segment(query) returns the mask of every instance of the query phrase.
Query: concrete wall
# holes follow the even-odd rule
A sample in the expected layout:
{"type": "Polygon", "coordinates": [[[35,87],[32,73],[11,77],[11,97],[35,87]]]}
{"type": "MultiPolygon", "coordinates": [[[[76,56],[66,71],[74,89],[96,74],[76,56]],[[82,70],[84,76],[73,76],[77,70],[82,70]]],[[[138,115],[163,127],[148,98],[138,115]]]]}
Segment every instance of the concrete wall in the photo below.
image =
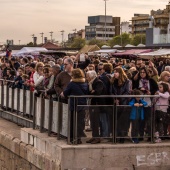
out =
{"type": "Polygon", "coordinates": [[[1,170],[47,170],[60,170],[60,163],[55,160],[55,162],[52,158],[38,150],[33,147],[32,146],[22,142],[22,141],[17,138],[15,138],[9,134],[6,133],[2,131],[0,133],[0,166],[1,170]]]}
{"type": "Polygon", "coordinates": [[[50,156],[53,160],[60,162],[61,170],[145,170],[143,169],[152,170],[170,170],[170,143],[162,143],[152,144],[146,143],[134,144],[132,143],[120,144],[102,143],[94,145],[84,143],[80,145],[67,145],[65,140],[58,140],[54,138],[47,137],[46,133],[40,134],[38,131],[26,128],[21,129],[21,140],[26,143],[30,144],[37,149],[40,150],[45,154],[50,156]]]}

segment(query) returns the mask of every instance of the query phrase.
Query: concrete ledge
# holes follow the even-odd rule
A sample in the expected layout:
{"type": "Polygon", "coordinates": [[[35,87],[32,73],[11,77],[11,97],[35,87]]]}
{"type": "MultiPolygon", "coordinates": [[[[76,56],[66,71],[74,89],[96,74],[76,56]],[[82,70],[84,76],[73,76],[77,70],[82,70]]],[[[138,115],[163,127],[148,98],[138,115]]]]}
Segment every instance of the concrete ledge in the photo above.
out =
{"type": "Polygon", "coordinates": [[[61,169],[63,170],[67,169],[72,170],[77,169],[75,170],[80,170],[84,169],[89,170],[132,170],[137,169],[142,170],[146,168],[149,170],[170,170],[170,143],[166,143],[148,144],[144,143],[138,144],[115,144],[117,145],[109,144],[99,144],[93,145],[89,144],[75,145],[67,145],[65,140],[57,140],[56,138],[47,136],[47,133],[41,133],[37,130],[26,128],[22,128],[21,131],[21,141],[23,136],[28,136],[23,140],[27,139],[26,143],[31,144],[30,136],[33,136],[34,142],[32,146],[39,150],[43,151],[45,155],[49,155],[48,156],[53,159],[51,160],[46,159],[44,167],[48,168],[52,168],[53,163],[57,163],[57,165],[61,165],[61,169]]]}

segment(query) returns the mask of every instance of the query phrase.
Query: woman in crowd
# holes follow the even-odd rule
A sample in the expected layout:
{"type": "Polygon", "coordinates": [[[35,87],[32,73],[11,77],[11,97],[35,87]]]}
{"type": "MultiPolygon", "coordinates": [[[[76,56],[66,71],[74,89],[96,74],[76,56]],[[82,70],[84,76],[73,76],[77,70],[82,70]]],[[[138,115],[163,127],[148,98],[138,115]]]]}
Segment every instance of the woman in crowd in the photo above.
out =
{"type": "MultiPolygon", "coordinates": [[[[61,97],[67,97],[71,95],[79,95],[79,96],[83,95],[87,95],[88,93],[88,85],[85,81],[85,77],[83,72],[81,69],[77,68],[72,70],[72,77],[71,81],[68,85],[66,89],[61,93],[61,97]]],[[[84,131],[85,125],[85,111],[86,107],[81,106],[77,106],[77,110],[76,108],[77,114],[77,136],[78,138],[77,143],[80,144],[82,143],[81,138],[81,137],[85,137],[84,131]]],[[[86,98],[80,98],[76,99],[76,103],[74,103],[74,98],[71,98],[70,101],[71,120],[70,123],[71,123],[70,128],[70,136],[71,142],[75,142],[73,140],[73,124],[75,124],[74,119],[74,109],[75,104],[80,105],[86,105],[86,98]]]]}
{"type": "MultiPolygon", "coordinates": [[[[142,91],[143,95],[154,95],[158,89],[158,86],[156,82],[151,78],[150,79],[147,69],[145,67],[141,67],[143,68],[140,68],[138,73],[137,74],[137,78],[135,82],[134,81],[134,86],[136,89],[140,89],[142,91]]],[[[151,132],[151,101],[153,99],[149,98],[144,98],[145,102],[146,101],[148,105],[146,106],[149,106],[144,108],[145,110],[145,124],[144,122],[143,127],[141,125],[140,136],[144,136],[144,128],[146,128],[148,134],[150,137],[151,132]]],[[[150,138],[149,136],[148,141],[150,141],[150,138]]],[[[139,140],[143,140],[143,138],[142,138],[139,140]]]]}
{"type": "MultiPolygon", "coordinates": [[[[112,71],[114,71],[114,75],[111,80],[111,93],[114,95],[128,95],[130,94],[132,90],[131,87],[131,83],[124,71],[121,67],[117,67],[112,71]]],[[[117,110],[117,136],[122,137],[126,136],[128,131],[130,122],[129,119],[130,109],[129,111],[127,107],[118,107],[117,110]]],[[[115,105],[127,105],[128,103],[128,98],[118,98],[113,101],[117,104],[115,105]]],[[[119,142],[122,143],[124,142],[124,139],[122,138],[121,137],[119,142]]]]}
{"type": "Polygon", "coordinates": [[[42,62],[38,62],[36,65],[35,71],[36,70],[34,74],[33,75],[33,82],[30,83],[30,86],[36,88],[42,81],[44,77],[43,76],[43,70],[44,64],[42,62]]]}
{"type": "MultiPolygon", "coordinates": [[[[90,119],[92,131],[92,138],[85,142],[93,144],[100,143],[100,136],[103,137],[108,137],[109,130],[108,119],[107,114],[106,107],[98,106],[100,107],[90,107],[89,112],[90,110],[90,119]],[[99,126],[100,128],[100,134],[99,131],[99,126]]],[[[107,93],[107,91],[102,81],[97,77],[97,73],[93,70],[92,71],[88,71],[86,74],[86,78],[89,84],[89,89],[90,95],[106,95],[107,93]]],[[[91,100],[91,105],[105,105],[106,103],[106,99],[104,98],[94,98],[94,96],[91,100]]]]}

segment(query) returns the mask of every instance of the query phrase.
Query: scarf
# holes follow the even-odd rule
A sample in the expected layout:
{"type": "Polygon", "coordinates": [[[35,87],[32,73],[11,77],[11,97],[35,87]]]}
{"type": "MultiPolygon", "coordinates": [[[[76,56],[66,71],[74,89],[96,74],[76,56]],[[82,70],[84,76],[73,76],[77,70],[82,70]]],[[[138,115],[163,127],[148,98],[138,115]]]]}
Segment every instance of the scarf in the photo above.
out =
{"type": "Polygon", "coordinates": [[[142,84],[142,88],[146,89],[144,90],[149,90],[148,87],[149,80],[145,79],[141,79],[142,84]]]}

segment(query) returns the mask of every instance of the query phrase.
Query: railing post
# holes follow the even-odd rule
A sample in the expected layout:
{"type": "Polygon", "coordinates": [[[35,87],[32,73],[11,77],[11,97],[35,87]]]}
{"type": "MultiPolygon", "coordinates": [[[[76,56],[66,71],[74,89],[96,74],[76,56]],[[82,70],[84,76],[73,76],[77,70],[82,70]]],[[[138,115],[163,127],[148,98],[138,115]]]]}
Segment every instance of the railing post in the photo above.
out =
{"type": "Polygon", "coordinates": [[[63,107],[61,102],[60,101],[60,97],[58,97],[58,113],[57,117],[58,115],[57,129],[57,138],[59,141],[60,137],[60,133],[61,121],[62,109],[63,111],[62,107],[63,107]]]}
{"type": "Polygon", "coordinates": [[[23,116],[27,115],[26,114],[26,91],[27,90],[23,89],[23,116]]]}
{"type": "Polygon", "coordinates": [[[33,117],[34,113],[34,107],[32,107],[35,103],[35,98],[36,98],[33,92],[32,91],[28,91],[30,92],[30,100],[29,113],[29,118],[33,117]]]}
{"type": "Polygon", "coordinates": [[[20,90],[21,89],[17,88],[17,115],[18,115],[20,111],[19,112],[20,106],[20,90]]]}
{"type": "Polygon", "coordinates": [[[4,102],[4,81],[2,81],[1,87],[2,85],[1,92],[1,107],[3,110],[4,102]]]}
{"type": "Polygon", "coordinates": [[[152,108],[151,113],[151,143],[154,143],[154,139],[155,125],[155,103],[153,101],[155,100],[152,100],[152,105],[151,110],[152,108]]]}
{"type": "Polygon", "coordinates": [[[50,136],[52,128],[52,124],[53,114],[53,101],[52,96],[50,96],[49,103],[49,113],[48,126],[48,136],[50,136]]]}
{"type": "Polygon", "coordinates": [[[40,116],[41,114],[40,121],[40,132],[42,133],[43,132],[44,124],[45,110],[45,101],[43,96],[41,95],[43,94],[40,95],[41,99],[41,111],[40,116]]]}
{"type": "Polygon", "coordinates": [[[72,141],[73,139],[73,144],[77,144],[76,137],[77,139],[76,134],[77,134],[76,129],[76,107],[75,96],[74,99],[74,107],[73,116],[72,114],[70,115],[74,117],[72,118],[71,116],[71,122],[73,119],[73,123],[72,121],[73,126],[70,127],[74,129],[71,129],[71,133],[73,130],[73,137],[72,141]]]}
{"type": "Polygon", "coordinates": [[[70,125],[71,117],[70,104],[70,98],[69,96],[68,103],[68,129],[67,130],[68,134],[67,132],[68,139],[67,143],[70,144],[71,144],[70,141],[70,131],[71,125],[70,127],[71,123],[70,125]]]}
{"type": "Polygon", "coordinates": [[[14,110],[14,88],[11,88],[12,92],[11,107],[11,112],[15,111],[14,110]]]}
{"type": "MultiPolygon", "coordinates": [[[[37,115],[36,117],[37,113],[36,115],[37,111],[37,98],[34,94],[34,100],[33,113],[33,129],[35,129],[36,125],[36,121],[37,115]]],[[[31,112],[31,107],[30,110],[31,112]]]]}
{"type": "Polygon", "coordinates": [[[112,137],[113,135],[112,140],[114,141],[112,141],[115,145],[116,143],[116,113],[117,115],[116,109],[116,105],[114,101],[114,97],[113,100],[113,104],[112,108],[113,110],[112,115],[113,113],[113,119],[112,132],[112,137]]]}
{"type": "Polygon", "coordinates": [[[6,84],[6,112],[8,110],[9,106],[9,88],[6,84]]]}

